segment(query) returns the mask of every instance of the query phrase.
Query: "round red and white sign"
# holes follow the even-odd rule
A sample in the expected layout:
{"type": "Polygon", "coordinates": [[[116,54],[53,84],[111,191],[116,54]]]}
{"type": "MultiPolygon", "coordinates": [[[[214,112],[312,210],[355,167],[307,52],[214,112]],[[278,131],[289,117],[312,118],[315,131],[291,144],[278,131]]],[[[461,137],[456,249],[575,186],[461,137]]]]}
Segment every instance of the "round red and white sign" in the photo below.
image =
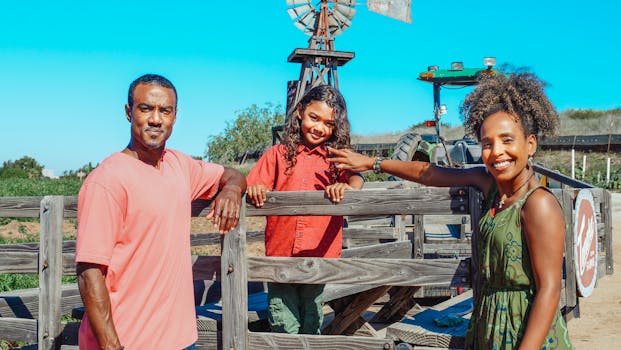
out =
{"type": "Polygon", "coordinates": [[[592,293],[597,277],[597,262],[598,258],[597,241],[597,224],[593,196],[589,190],[584,189],[579,191],[575,201],[574,222],[574,258],[578,288],[579,293],[583,297],[587,297],[592,293]]]}

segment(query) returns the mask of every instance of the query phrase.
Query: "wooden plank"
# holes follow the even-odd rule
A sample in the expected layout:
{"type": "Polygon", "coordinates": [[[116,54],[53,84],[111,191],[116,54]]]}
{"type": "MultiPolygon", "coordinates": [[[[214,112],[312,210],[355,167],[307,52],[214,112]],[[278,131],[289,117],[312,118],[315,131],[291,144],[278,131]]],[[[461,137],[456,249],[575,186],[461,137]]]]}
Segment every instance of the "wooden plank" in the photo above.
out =
{"type": "Polygon", "coordinates": [[[422,287],[408,287],[400,286],[398,287],[394,287],[389,291],[390,297],[389,302],[384,305],[373,317],[369,322],[374,323],[392,323],[401,320],[406,313],[417,304],[413,297],[413,295],[422,287]]]}
{"type": "Polygon", "coordinates": [[[5,340],[25,342],[28,343],[37,343],[37,320],[33,319],[29,319],[5,317],[0,317],[0,337],[5,340]]]}
{"type": "Polygon", "coordinates": [[[610,191],[605,191],[602,200],[602,220],[605,224],[605,234],[604,238],[606,258],[606,274],[611,276],[614,272],[614,256],[613,241],[612,218],[612,199],[610,191]]]}
{"type": "MultiPolygon", "coordinates": [[[[398,214],[444,214],[448,213],[463,214],[468,212],[467,190],[463,187],[447,188],[424,187],[415,189],[396,190],[392,189],[380,191],[370,190],[350,191],[342,201],[336,204],[326,198],[323,191],[278,192],[276,191],[267,193],[267,200],[263,208],[257,208],[250,204],[246,203],[247,216],[283,215],[281,216],[300,215],[377,215],[385,214],[389,215],[398,214]]],[[[206,215],[208,210],[203,210],[200,215],[206,215]]]]}
{"type": "Polygon", "coordinates": [[[572,178],[562,174],[560,172],[553,170],[547,168],[536,164],[534,164],[533,167],[534,171],[549,178],[550,179],[561,182],[563,185],[575,188],[593,188],[594,186],[585,182],[578,180],[572,178]]]}
{"type": "Polygon", "coordinates": [[[563,190],[557,198],[558,199],[562,209],[565,222],[565,272],[565,287],[563,292],[565,295],[565,306],[573,307],[578,303],[577,292],[577,280],[574,259],[574,229],[573,200],[573,193],[569,190],[563,190]]]}
{"type": "Polygon", "coordinates": [[[240,213],[240,221],[239,226],[223,237],[223,242],[221,250],[221,257],[222,261],[221,265],[222,287],[222,311],[223,315],[222,320],[222,349],[237,349],[244,350],[248,348],[247,327],[248,322],[247,273],[248,269],[246,259],[245,242],[246,224],[244,219],[246,216],[246,207],[242,206],[240,213]]]}
{"type": "Polygon", "coordinates": [[[336,205],[325,197],[325,193],[321,191],[291,192],[270,192],[263,208],[248,208],[248,216],[265,215],[345,215],[410,214],[414,213],[433,214],[442,214],[447,212],[462,213],[467,211],[467,203],[464,196],[458,197],[459,188],[433,188],[429,187],[409,190],[395,190],[373,191],[364,190],[356,191],[350,191],[346,197],[336,205]]]}
{"type": "Polygon", "coordinates": [[[394,227],[351,227],[347,228],[343,228],[343,238],[346,239],[397,239],[399,234],[399,229],[394,227]]]}
{"type": "Polygon", "coordinates": [[[209,331],[204,331],[198,330],[198,338],[195,344],[196,350],[221,350],[222,338],[222,333],[219,331],[215,332],[209,331]]]}
{"type": "Polygon", "coordinates": [[[322,284],[328,283],[421,286],[429,285],[440,286],[469,286],[469,264],[456,259],[405,260],[399,259],[344,259],[300,258],[268,257],[248,257],[248,280],[284,283],[299,283],[322,284]]]}
{"type": "Polygon", "coordinates": [[[480,266],[480,256],[481,252],[479,252],[477,247],[479,234],[479,222],[483,214],[483,196],[482,192],[475,188],[471,187],[469,190],[469,200],[470,216],[472,225],[471,246],[471,253],[470,274],[473,291],[473,297],[476,304],[480,299],[480,295],[479,286],[481,286],[479,266],[480,266]]]}
{"type": "Polygon", "coordinates": [[[440,307],[431,308],[407,318],[400,322],[390,325],[387,329],[386,336],[416,345],[445,348],[463,348],[465,341],[465,336],[468,325],[468,319],[472,311],[472,299],[467,296],[454,298],[440,307]],[[439,319],[449,315],[462,318],[462,323],[452,327],[442,327],[435,324],[434,320],[439,319]]]}
{"type": "Polygon", "coordinates": [[[193,280],[221,280],[221,256],[197,256],[193,255],[192,260],[193,280]]]}
{"type": "Polygon", "coordinates": [[[364,349],[371,350],[375,349],[380,350],[389,349],[393,349],[394,345],[393,341],[389,339],[362,337],[351,336],[303,335],[296,335],[273,333],[249,332],[249,348],[255,350],[271,350],[275,349],[286,350],[298,350],[302,349],[325,350],[332,350],[336,349],[343,350],[357,350],[364,349]]]}
{"type": "Polygon", "coordinates": [[[468,224],[470,223],[470,219],[469,215],[440,215],[434,214],[436,215],[425,215],[423,219],[425,225],[430,224],[434,224],[455,225],[468,224]]]}
{"type": "MultiPolygon", "coordinates": [[[[0,273],[34,274],[37,274],[39,270],[38,262],[39,254],[38,252],[22,252],[18,251],[16,252],[8,252],[0,253],[0,273]]],[[[74,276],[75,274],[75,253],[66,253],[62,255],[62,274],[74,276]]]]}
{"type": "MultiPolygon", "coordinates": [[[[25,252],[34,253],[38,254],[39,250],[39,242],[32,242],[30,243],[25,243],[3,244],[0,245],[0,254],[15,252],[25,252]]],[[[75,253],[75,240],[66,240],[62,242],[62,253],[75,253]]]]}
{"type": "MultiPolygon", "coordinates": [[[[43,199],[41,196],[32,196],[30,197],[0,197],[0,217],[40,217],[40,204],[43,199]]],[[[66,196],[64,200],[64,212],[63,216],[67,218],[73,218],[77,217],[77,196],[66,196]]]]}
{"type": "Polygon", "coordinates": [[[359,285],[337,284],[326,284],[323,295],[324,302],[328,302],[334,300],[345,297],[362,292],[378,287],[377,285],[359,285]]]}
{"type": "Polygon", "coordinates": [[[412,257],[416,259],[422,259],[424,256],[424,235],[425,233],[423,220],[423,215],[413,215],[413,234],[412,238],[413,242],[413,246],[412,257]]]}
{"type": "Polygon", "coordinates": [[[424,185],[415,182],[404,180],[398,181],[374,181],[364,182],[363,189],[368,190],[375,189],[373,190],[394,189],[408,189],[419,188],[424,185]]]}
{"type": "MultiPolygon", "coordinates": [[[[194,233],[190,235],[191,247],[198,246],[220,244],[221,238],[218,233],[194,233]]],[[[252,231],[246,233],[246,242],[264,242],[264,231],[252,231]]]]}
{"type": "Polygon", "coordinates": [[[41,202],[40,216],[41,220],[41,235],[39,261],[39,286],[40,290],[39,305],[39,313],[38,342],[40,350],[49,350],[56,349],[59,345],[59,337],[62,331],[60,322],[61,312],[61,288],[62,266],[62,232],[64,201],[63,196],[45,196],[41,202]]]}
{"type": "Polygon", "coordinates": [[[342,252],[342,258],[377,258],[381,257],[388,258],[393,258],[406,259],[410,258],[412,248],[410,241],[398,241],[396,242],[392,242],[379,244],[368,246],[345,249],[342,252]]]}
{"type": "MultiPolygon", "coordinates": [[[[380,297],[384,295],[391,287],[389,286],[381,286],[359,294],[353,298],[347,307],[343,310],[335,310],[335,317],[332,322],[323,329],[322,330],[322,335],[336,335],[341,334],[347,330],[355,321],[359,319],[362,314],[380,297]]],[[[356,329],[350,329],[349,334],[353,334],[358,328],[357,326],[356,329]]]]}
{"type": "MultiPolygon", "coordinates": [[[[26,289],[9,291],[0,293],[0,317],[13,317],[37,319],[39,316],[39,288],[33,288],[31,289],[26,289]]],[[[82,306],[82,300],[78,289],[77,284],[63,284],[61,287],[61,314],[67,314],[71,313],[73,308],[82,306]]]]}

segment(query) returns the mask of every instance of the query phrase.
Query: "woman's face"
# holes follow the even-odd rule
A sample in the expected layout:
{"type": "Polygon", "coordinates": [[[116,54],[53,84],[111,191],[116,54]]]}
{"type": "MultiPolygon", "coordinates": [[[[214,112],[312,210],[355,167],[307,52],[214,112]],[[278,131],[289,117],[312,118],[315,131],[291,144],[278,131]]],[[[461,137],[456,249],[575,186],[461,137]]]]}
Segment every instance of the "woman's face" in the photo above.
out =
{"type": "Polygon", "coordinates": [[[490,174],[500,182],[513,180],[525,170],[529,157],[535,153],[536,149],[536,139],[534,135],[526,135],[518,118],[506,112],[496,112],[485,119],[480,130],[480,137],[482,149],[482,159],[490,174]]]}
{"type": "Polygon", "coordinates": [[[323,101],[313,101],[308,104],[304,110],[299,110],[298,117],[300,120],[301,131],[303,140],[305,145],[312,148],[322,144],[330,139],[333,133],[334,128],[336,124],[334,116],[333,108],[329,106],[323,101]]]}

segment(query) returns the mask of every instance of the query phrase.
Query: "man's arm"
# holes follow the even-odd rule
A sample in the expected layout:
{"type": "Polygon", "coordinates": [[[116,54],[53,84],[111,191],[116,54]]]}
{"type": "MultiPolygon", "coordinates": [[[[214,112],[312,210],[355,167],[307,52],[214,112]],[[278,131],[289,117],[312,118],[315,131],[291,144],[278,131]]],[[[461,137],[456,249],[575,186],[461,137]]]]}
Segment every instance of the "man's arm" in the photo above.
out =
{"type": "Polygon", "coordinates": [[[111,305],[110,298],[106,287],[104,278],[107,271],[107,266],[95,264],[78,262],[76,268],[78,279],[78,285],[85,309],[85,312],[88,317],[92,330],[100,346],[100,349],[107,350],[119,350],[121,346],[112,318],[111,305]]]}
{"type": "Polygon", "coordinates": [[[228,232],[238,225],[241,206],[241,196],[246,192],[246,181],[244,176],[238,170],[226,167],[221,177],[219,185],[219,192],[215,199],[210,213],[207,218],[213,218],[214,226],[218,228],[219,232],[223,234],[228,232]]]}

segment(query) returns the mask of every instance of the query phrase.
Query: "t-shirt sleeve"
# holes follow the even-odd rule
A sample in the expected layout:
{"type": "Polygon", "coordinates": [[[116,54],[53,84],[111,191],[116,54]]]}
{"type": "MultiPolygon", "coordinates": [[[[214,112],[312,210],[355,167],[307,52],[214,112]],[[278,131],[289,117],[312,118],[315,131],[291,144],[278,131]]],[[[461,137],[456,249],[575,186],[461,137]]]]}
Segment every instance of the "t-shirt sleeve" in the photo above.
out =
{"type": "Polygon", "coordinates": [[[361,173],[357,172],[353,172],[349,170],[343,169],[342,168],[339,172],[338,182],[343,183],[348,183],[351,176],[360,176],[363,180],[364,182],[364,178],[361,173]]]}
{"type": "Polygon", "coordinates": [[[75,261],[92,263],[109,266],[113,249],[117,241],[119,241],[124,218],[123,210],[121,207],[121,201],[115,197],[113,193],[100,184],[91,182],[84,184],[80,191],[78,199],[78,229],[76,241],[76,254],[75,261]]]}
{"type": "Polygon", "coordinates": [[[200,160],[196,160],[192,159],[190,168],[191,190],[192,200],[199,198],[204,199],[211,199],[218,193],[221,178],[224,172],[224,167],[218,164],[205,162],[200,160]]]}
{"type": "Polygon", "coordinates": [[[265,186],[270,190],[274,189],[275,184],[278,171],[278,158],[279,154],[278,150],[278,146],[272,146],[262,155],[250,171],[246,178],[247,185],[252,186],[261,184],[265,186]]]}

